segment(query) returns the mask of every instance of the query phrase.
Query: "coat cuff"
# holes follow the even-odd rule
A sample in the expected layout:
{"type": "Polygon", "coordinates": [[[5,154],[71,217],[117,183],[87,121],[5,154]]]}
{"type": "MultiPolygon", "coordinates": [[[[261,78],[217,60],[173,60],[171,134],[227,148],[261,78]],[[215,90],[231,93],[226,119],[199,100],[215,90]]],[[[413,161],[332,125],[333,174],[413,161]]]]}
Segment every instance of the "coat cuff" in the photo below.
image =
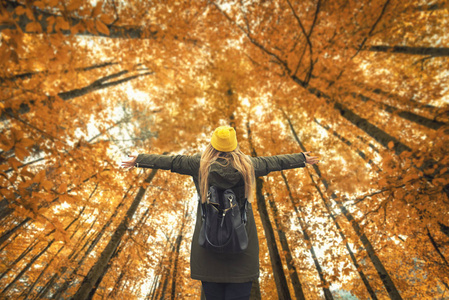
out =
{"type": "Polygon", "coordinates": [[[166,155],[148,154],[139,154],[137,157],[135,167],[145,168],[169,170],[170,170],[172,166],[172,162],[173,158],[174,157],[166,155]]]}

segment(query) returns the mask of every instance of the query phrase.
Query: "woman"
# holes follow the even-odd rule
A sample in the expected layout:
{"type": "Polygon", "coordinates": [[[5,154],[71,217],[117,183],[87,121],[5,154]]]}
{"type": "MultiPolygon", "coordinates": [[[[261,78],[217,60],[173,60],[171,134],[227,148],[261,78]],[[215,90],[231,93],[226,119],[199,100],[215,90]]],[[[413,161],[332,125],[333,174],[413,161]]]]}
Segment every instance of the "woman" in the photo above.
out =
{"type": "Polygon", "coordinates": [[[206,299],[249,299],[252,281],[259,277],[259,246],[255,223],[251,205],[252,191],[255,185],[255,177],[264,176],[271,172],[294,168],[305,167],[306,163],[313,164],[318,163],[318,157],[310,156],[310,152],[266,157],[250,157],[243,154],[239,149],[234,128],[226,126],[221,126],[216,129],[212,135],[211,142],[203,153],[191,156],[179,155],[172,156],[151,154],[140,154],[136,156],[131,155],[131,160],[122,162],[122,167],[129,168],[137,167],[169,170],[178,173],[192,176],[201,201],[198,202],[196,223],[191,248],[190,266],[192,279],[201,280],[206,299]],[[226,254],[213,252],[200,246],[198,240],[202,222],[201,213],[201,202],[205,202],[209,186],[215,186],[222,189],[232,189],[236,195],[241,208],[244,209],[243,205],[248,199],[246,228],[248,237],[248,247],[240,254],[226,254]]]}

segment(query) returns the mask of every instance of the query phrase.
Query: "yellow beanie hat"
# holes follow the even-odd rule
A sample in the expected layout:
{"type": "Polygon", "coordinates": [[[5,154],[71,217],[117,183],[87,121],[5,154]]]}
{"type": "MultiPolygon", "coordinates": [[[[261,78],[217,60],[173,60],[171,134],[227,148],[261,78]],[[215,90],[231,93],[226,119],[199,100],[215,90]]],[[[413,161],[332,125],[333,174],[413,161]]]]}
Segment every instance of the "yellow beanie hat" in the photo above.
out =
{"type": "Polygon", "coordinates": [[[225,126],[221,126],[217,128],[216,128],[212,136],[211,140],[211,144],[216,150],[224,152],[230,152],[236,149],[237,145],[237,142],[236,133],[233,127],[225,126]]]}

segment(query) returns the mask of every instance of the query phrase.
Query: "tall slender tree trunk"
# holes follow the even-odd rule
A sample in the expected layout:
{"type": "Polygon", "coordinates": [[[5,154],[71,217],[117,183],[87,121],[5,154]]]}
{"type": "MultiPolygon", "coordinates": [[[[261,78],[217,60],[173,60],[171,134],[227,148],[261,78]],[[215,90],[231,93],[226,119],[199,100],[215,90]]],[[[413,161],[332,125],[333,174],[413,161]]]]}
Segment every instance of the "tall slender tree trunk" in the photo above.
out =
{"type": "Polygon", "coordinates": [[[419,47],[399,46],[379,45],[374,46],[370,46],[365,50],[376,52],[398,53],[402,54],[415,55],[419,55],[423,56],[427,55],[435,57],[445,57],[449,56],[449,48],[445,47],[419,47]]]}
{"type": "Polygon", "coordinates": [[[321,283],[323,286],[323,292],[326,300],[333,300],[333,296],[329,289],[330,283],[325,279],[323,270],[319,262],[313,246],[311,238],[310,238],[306,224],[302,217],[303,213],[297,206],[294,199],[289,185],[284,173],[281,170],[281,174],[283,178],[289,194],[289,198],[291,203],[295,210],[296,215],[302,231],[304,238],[308,247],[316,269],[318,273],[321,283]]]}
{"type": "Polygon", "coordinates": [[[438,245],[433,237],[430,232],[429,228],[427,226],[426,228],[427,232],[427,236],[428,236],[431,243],[435,250],[438,254],[446,267],[449,267],[449,264],[446,258],[441,251],[438,245]]]}
{"type": "Polygon", "coordinates": [[[273,213],[273,218],[275,223],[282,249],[285,254],[287,266],[289,271],[291,281],[294,291],[296,299],[304,300],[306,299],[303,290],[302,285],[299,279],[297,270],[293,263],[293,257],[285,234],[282,229],[282,225],[278,221],[279,217],[278,210],[274,202],[274,200],[270,199],[274,196],[270,193],[268,199],[271,209],[273,213]]]}
{"type": "MultiPolygon", "coordinates": [[[[363,232],[358,223],[347,209],[333,192],[330,197],[335,201],[339,208],[351,225],[359,238],[365,249],[369,257],[385,287],[391,299],[396,300],[402,299],[399,292],[387,271],[378,257],[370,241],[363,232]]],[[[304,146],[299,139],[297,135],[289,118],[287,118],[288,123],[295,139],[303,152],[307,151],[304,146]]],[[[313,167],[316,173],[327,190],[329,189],[329,185],[326,179],[322,177],[319,167],[315,164],[313,167]]]]}
{"type": "MultiPolygon", "coordinates": [[[[46,297],[47,293],[49,293],[52,288],[56,288],[59,286],[55,283],[59,277],[63,277],[65,273],[69,267],[68,265],[64,265],[58,272],[54,273],[52,277],[47,282],[39,292],[35,295],[34,300],[39,299],[46,297]]],[[[69,262],[69,264],[77,259],[77,258],[90,242],[95,239],[93,236],[89,238],[82,248],[79,246],[87,236],[87,232],[90,232],[96,223],[97,217],[91,224],[90,228],[86,232],[77,243],[77,244],[73,249],[71,253],[67,258],[69,262]],[[80,250],[77,249],[81,248],[80,250]]]]}
{"type": "Polygon", "coordinates": [[[11,289],[17,281],[21,279],[22,277],[31,267],[47,250],[54,242],[54,239],[48,243],[47,246],[31,259],[30,261],[17,275],[0,293],[0,297],[2,296],[7,297],[7,292],[8,294],[9,289],[11,289]]]}
{"type": "MultiPolygon", "coordinates": [[[[323,125],[315,119],[315,122],[319,125],[325,129],[329,131],[332,131],[332,134],[338,138],[341,141],[349,146],[352,146],[352,143],[348,140],[339,134],[329,128],[329,126],[325,126],[323,125]]],[[[444,234],[449,237],[449,227],[440,222],[437,223],[440,225],[440,231],[444,234]]],[[[366,156],[364,152],[363,152],[358,149],[355,150],[359,156],[365,160],[366,160],[366,156]]],[[[372,162],[372,160],[367,161],[371,166],[375,166],[378,172],[382,171],[377,165],[372,162]]],[[[291,127],[291,124],[288,118],[284,112],[284,115],[287,119],[291,127]]],[[[417,208],[417,211],[421,212],[421,210],[417,208]]]]}
{"type": "MultiPolygon", "coordinates": [[[[74,266],[71,273],[64,282],[56,291],[53,295],[52,299],[57,299],[62,296],[65,292],[73,283],[81,267],[84,263],[85,259],[87,259],[90,254],[94,249],[101,239],[106,232],[112,222],[119,212],[121,208],[125,205],[128,195],[132,188],[132,186],[130,186],[123,197],[120,203],[118,204],[113,213],[108,220],[102,227],[98,233],[95,237],[91,242],[87,242],[81,250],[82,250],[88,245],[89,245],[87,249],[84,253],[82,257],[77,262],[76,260],[78,255],[70,257],[69,258],[71,262],[76,262],[74,266]]],[[[60,278],[68,269],[67,267],[63,267],[63,269],[58,273],[60,278]]],[[[81,251],[78,252],[80,255],[81,251]]]]}
{"type": "MultiPolygon", "coordinates": [[[[93,34],[86,29],[77,33],[76,35],[85,36],[92,36],[112,38],[129,39],[154,39],[158,37],[158,31],[150,31],[147,26],[126,26],[122,27],[111,24],[109,25],[105,24],[109,31],[109,36],[102,33],[93,34]]],[[[34,21],[28,19],[25,15],[18,16],[12,13],[17,6],[26,7],[28,6],[17,1],[6,0],[6,10],[19,20],[13,23],[15,25],[5,24],[0,26],[0,32],[6,29],[16,30],[17,25],[23,33],[34,33],[34,31],[30,32],[26,29],[27,25],[34,21]]],[[[39,23],[44,33],[53,34],[61,33],[65,35],[72,35],[71,30],[57,30],[50,26],[47,21],[49,17],[57,18],[58,15],[35,7],[30,4],[30,9],[32,9],[36,12],[35,17],[36,17],[35,21],[39,23]]],[[[81,18],[67,17],[66,21],[70,23],[72,27],[83,21],[81,18]]]]}
{"type": "Polygon", "coordinates": [[[362,94],[352,93],[352,97],[355,99],[359,99],[364,102],[372,101],[376,103],[380,108],[389,113],[394,114],[404,119],[425,127],[430,129],[437,130],[444,126],[448,125],[443,122],[437,121],[433,119],[428,118],[409,111],[405,111],[393,106],[389,105],[385,103],[380,103],[362,94]]]}
{"type": "MultiPolygon", "coordinates": [[[[323,125],[316,119],[314,119],[315,122],[323,128],[330,132],[342,142],[352,148],[362,159],[366,161],[373,167],[376,167],[378,171],[379,169],[379,168],[371,159],[367,159],[367,157],[364,152],[360,151],[362,150],[356,149],[354,148],[352,143],[347,139],[328,126],[327,125],[323,125]]],[[[284,116],[286,116],[285,114],[284,112],[284,116]]]]}
{"type": "MultiPolygon", "coordinates": [[[[319,188],[312,175],[308,171],[308,173],[320,196],[329,215],[333,221],[342,240],[345,241],[345,245],[355,269],[356,269],[364,284],[368,292],[373,300],[377,300],[377,297],[366,276],[363,271],[361,266],[357,261],[353,252],[350,246],[346,240],[347,240],[340,225],[336,219],[329,206],[323,194],[319,188]]],[[[282,171],[280,176],[282,176],[286,185],[289,195],[291,195],[291,190],[286,177],[282,171]]]]}
{"type": "Polygon", "coordinates": [[[0,238],[0,245],[1,245],[5,242],[19,229],[30,221],[32,219],[29,217],[27,217],[19,223],[13,228],[8,230],[1,235],[0,238]]]}
{"type": "Polygon", "coordinates": [[[172,244],[171,250],[169,255],[168,267],[164,267],[162,279],[163,279],[162,287],[161,285],[159,290],[158,288],[157,294],[157,298],[158,296],[160,300],[164,300],[166,297],[166,291],[170,280],[170,276],[171,272],[170,272],[172,264],[174,254],[175,250],[175,244],[172,244]]]}
{"type": "MultiPolygon", "coordinates": [[[[333,104],[334,109],[340,112],[341,116],[343,117],[365,132],[383,146],[388,149],[388,145],[391,141],[394,146],[394,152],[398,155],[405,151],[412,152],[412,149],[394,137],[372,124],[366,119],[361,117],[341,103],[336,100],[333,104]]],[[[297,76],[292,76],[292,78],[295,82],[303,87],[313,94],[320,98],[330,99],[330,97],[317,89],[309,86],[309,84],[301,80],[297,76]]],[[[439,173],[445,166],[440,166],[434,170],[433,174],[426,175],[425,177],[430,183],[437,176],[443,175],[439,173]]],[[[420,167],[415,167],[423,172],[426,165],[433,165],[435,161],[428,160],[420,167]]],[[[443,191],[449,199],[449,183],[443,187],[443,191]]],[[[447,169],[444,174],[449,174],[449,169],[447,169]]]]}
{"type": "Polygon", "coordinates": [[[112,264],[114,258],[118,256],[120,252],[123,245],[122,241],[120,241],[111,257],[111,258],[107,264],[106,268],[105,269],[97,280],[94,286],[90,292],[87,298],[89,300],[91,300],[94,296],[101,283],[102,280],[107,273],[112,264]]]}
{"type": "MultiPolygon", "coordinates": [[[[112,255],[117,247],[127,228],[129,223],[132,219],[136,210],[146,191],[146,188],[140,187],[139,191],[127,212],[126,215],[112,236],[111,239],[106,247],[102,252],[98,260],[88,273],[81,284],[78,290],[73,297],[73,299],[86,299],[90,292],[94,287],[94,285],[99,277],[103,274],[112,255]]],[[[154,169],[144,181],[146,183],[150,183],[156,174],[157,170],[158,169],[154,169]]]]}
{"type": "Polygon", "coordinates": [[[12,270],[14,266],[18,263],[27,255],[34,250],[34,248],[38,245],[40,241],[39,240],[35,240],[23,251],[22,252],[11,264],[7,266],[4,272],[0,274],[0,280],[4,277],[12,270]]]}
{"type": "MultiPolygon", "coordinates": [[[[11,235],[19,229],[28,223],[33,218],[27,217],[23,220],[13,228],[7,231],[0,236],[0,245],[1,245],[8,240],[11,235]]],[[[38,210],[44,207],[48,207],[49,205],[54,203],[59,200],[59,196],[48,202],[44,203],[38,207],[38,210]]],[[[97,173],[95,173],[95,174],[83,180],[81,184],[87,182],[91,179],[97,175],[97,173]]],[[[67,193],[71,191],[69,190],[68,189],[67,193]]]]}
{"type": "MultiPolygon", "coordinates": [[[[273,227],[269,218],[264,195],[263,194],[263,180],[260,178],[256,178],[256,199],[260,216],[264,230],[267,243],[269,251],[270,259],[272,266],[275,283],[276,283],[278,298],[282,300],[287,299],[291,299],[290,293],[284,271],[283,270],[282,262],[277,246],[274,233],[273,227]]],[[[251,150],[252,156],[258,156],[252,142],[251,129],[250,131],[249,123],[247,123],[247,129],[251,150]]]]}
{"type": "Polygon", "coordinates": [[[65,245],[63,245],[47,264],[43,270],[41,271],[39,275],[30,287],[28,287],[26,291],[22,294],[20,298],[24,297],[23,298],[24,300],[28,299],[28,298],[33,291],[34,287],[38,284],[36,283],[40,282],[40,281],[47,270],[52,264],[54,260],[58,257],[59,253],[64,249],[65,245]]]}
{"type": "Polygon", "coordinates": [[[185,206],[185,213],[184,211],[182,222],[175,243],[175,248],[173,268],[172,277],[171,298],[171,299],[175,299],[179,298],[179,296],[177,292],[176,294],[178,270],[178,265],[180,252],[180,248],[183,238],[184,231],[188,216],[188,208],[189,207],[185,206]]]}
{"type": "MultiPolygon", "coordinates": [[[[153,72],[147,72],[141,73],[120,79],[113,81],[110,80],[113,79],[118,78],[130,72],[128,70],[124,70],[113,74],[102,77],[94,81],[88,85],[78,89],[74,89],[69,91],[57,93],[61,99],[65,101],[86,95],[87,94],[92,92],[124,83],[139,77],[153,74],[153,72]]],[[[4,121],[8,117],[18,118],[17,114],[21,115],[27,113],[31,111],[29,104],[21,104],[18,111],[14,111],[10,108],[5,108],[0,116],[0,121],[4,121]]],[[[31,105],[35,102],[31,101],[31,105]]]]}

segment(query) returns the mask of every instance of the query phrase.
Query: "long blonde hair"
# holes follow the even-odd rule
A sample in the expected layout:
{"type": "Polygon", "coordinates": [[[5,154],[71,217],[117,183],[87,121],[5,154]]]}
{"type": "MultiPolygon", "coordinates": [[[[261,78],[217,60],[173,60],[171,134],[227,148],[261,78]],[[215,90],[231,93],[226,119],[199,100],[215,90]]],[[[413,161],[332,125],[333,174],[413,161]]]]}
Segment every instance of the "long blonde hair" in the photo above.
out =
{"type": "Polygon", "coordinates": [[[255,183],[255,179],[254,168],[249,157],[242,152],[238,146],[234,151],[228,152],[222,152],[215,149],[210,143],[206,148],[201,157],[199,172],[199,184],[202,203],[206,202],[209,185],[209,173],[211,164],[215,162],[219,156],[227,160],[227,163],[231,162],[232,166],[242,175],[245,185],[245,196],[250,202],[252,199],[252,193],[255,183]]]}

